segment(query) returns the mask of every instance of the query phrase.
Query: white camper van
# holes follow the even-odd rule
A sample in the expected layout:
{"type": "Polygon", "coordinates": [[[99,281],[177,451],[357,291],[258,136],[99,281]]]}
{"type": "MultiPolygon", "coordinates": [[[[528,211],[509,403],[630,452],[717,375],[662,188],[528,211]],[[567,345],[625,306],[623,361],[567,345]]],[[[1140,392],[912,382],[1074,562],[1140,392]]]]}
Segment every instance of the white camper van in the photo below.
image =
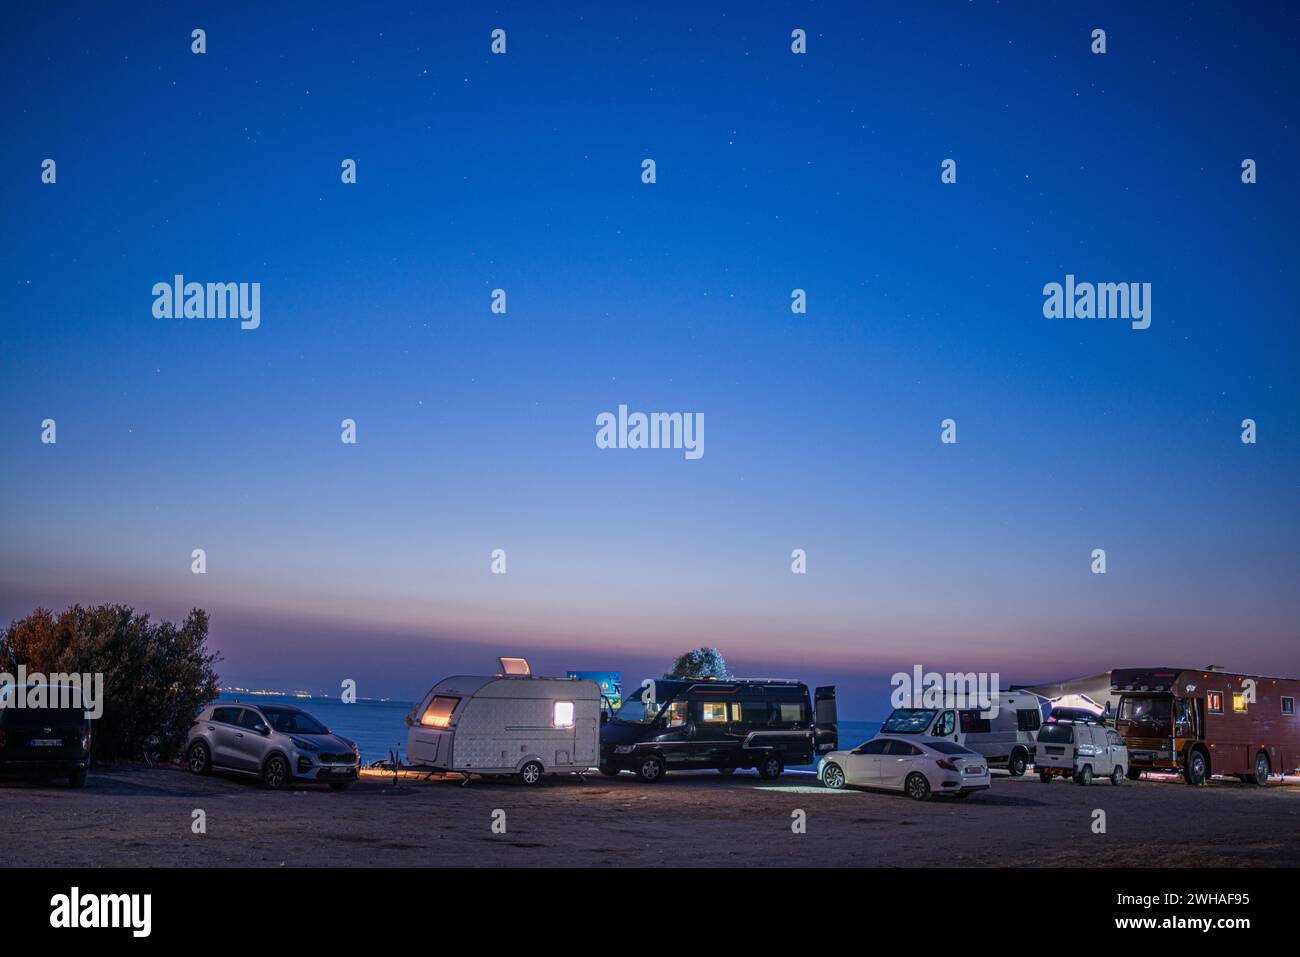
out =
{"type": "Polygon", "coordinates": [[[600,690],[595,681],[533,677],[525,659],[500,658],[503,673],[492,676],[458,676],[445,679],[431,689],[408,717],[407,761],[412,765],[461,774],[514,775],[524,784],[537,785],[545,774],[586,771],[596,766],[600,724],[600,690]]]}
{"type": "Polygon", "coordinates": [[[951,741],[984,756],[990,767],[1004,767],[1014,776],[1024,775],[1029,763],[1034,760],[1037,733],[1042,721],[1042,699],[1033,693],[1018,691],[999,693],[997,715],[987,719],[979,709],[934,708],[900,708],[893,711],[881,728],[881,735],[912,735],[951,741]]]}

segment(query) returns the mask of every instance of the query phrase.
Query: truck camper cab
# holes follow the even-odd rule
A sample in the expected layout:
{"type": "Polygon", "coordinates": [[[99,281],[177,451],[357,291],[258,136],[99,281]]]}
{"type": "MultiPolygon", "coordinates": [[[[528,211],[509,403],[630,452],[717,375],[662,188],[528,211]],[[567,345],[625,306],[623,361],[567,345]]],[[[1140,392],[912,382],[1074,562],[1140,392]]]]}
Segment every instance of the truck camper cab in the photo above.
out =
{"type": "Polygon", "coordinates": [[[739,768],[756,768],[764,779],[777,779],[787,765],[812,764],[818,755],[834,750],[838,743],[835,687],[818,687],[812,696],[804,683],[785,679],[665,679],[644,681],[640,689],[624,697],[622,706],[601,729],[600,772],[613,777],[623,770],[634,771],[642,781],[659,781],[666,771],[714,769],[725,775],[739,768]]]}
{"type": "Polygon", "coordinates": [[[1161,770],[1181,773],[1189,784],[1202,785],[1213,775],[1228,775],[1263,786],[1271,774],[1285,774],[1300,767],[1300,718],[1296,713],[1296,702],[1300,695],[1300,680],[1229,673],[1214,669],[1118,669],[1112,672],[1112,691],[1120,697],[1114,726],[1128,745],[1130,778],[1138,778],[1144,770],[1161,770]]]}
{"type": "Polygon", "coordinates": [[[1026,691],[1002,692],[998,697],[997,714],[987,719],[980,709],[934,708],[899,708],[894,710],[881,728],[881,735],[908,735],[952,741],[984,756],[990,767],[1007,768],[1013,776],[1023,775],[1035,756],[1036,737],[1042,721],[1042,699],[1037,695],[1026,691]]]}

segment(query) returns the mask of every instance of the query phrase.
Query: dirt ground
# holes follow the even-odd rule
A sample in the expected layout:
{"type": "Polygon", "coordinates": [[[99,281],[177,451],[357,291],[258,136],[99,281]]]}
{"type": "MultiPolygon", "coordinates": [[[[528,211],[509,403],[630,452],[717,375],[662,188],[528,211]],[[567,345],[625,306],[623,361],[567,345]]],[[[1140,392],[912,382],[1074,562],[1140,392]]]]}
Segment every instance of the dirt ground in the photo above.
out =
{"type": "Polygon", "coordinates": [[[631,777],[551,778],[535,789],[505,782],[443,780],[369,772],[348,791],[336,793],[317,785],[270,793],[254,781],[230,777],[198,777],[174,768],[115,768],[93,771],[86,788],[0,781],[0,860],[7,866],[601,866],[605,865],[750,866],[783,865],[832,866],[1294,866],[1300,859],[1300,781],[1260,788],[1225,780],[1194,789],[1173,778],[1088,786],[995,774],[992,789],[962,803],[938,798],[920,804],[898,793],[824,789],[808,774],[789,773],[773,783],[742,772],[729,779],[708,773],[670,776],[649,786],[631,777]],[[1093,834],[1094,810],[1105,811],[1106,834],[1093,834]],[[194,810],[206,812],[206,834],[193,833],[194,810]],[[793,811],[806,814],[806,833],[792,832],[793,811]],[[505,811],[505,834],[492,832],[494,811],[505,811]]]}

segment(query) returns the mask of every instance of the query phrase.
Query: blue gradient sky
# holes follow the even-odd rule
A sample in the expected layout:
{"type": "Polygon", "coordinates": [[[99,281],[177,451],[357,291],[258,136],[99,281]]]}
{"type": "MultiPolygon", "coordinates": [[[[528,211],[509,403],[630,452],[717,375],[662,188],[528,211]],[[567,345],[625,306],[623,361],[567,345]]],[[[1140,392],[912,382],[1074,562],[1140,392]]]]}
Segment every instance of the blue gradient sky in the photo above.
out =
{"type": "Polygon", "coordinates": [[[1035,680],[1148,662],[1300,673],[1297,345],[1297,8],[1024,4],[663,4],[635,14],[600,4],[504,6],[480,12],[317,4],[299,13],[186,5],[95,12],[80,4],[12,9],[4,35],[0,282],[6,347],[0,360],[0,617],[73,602],[125,601],[169,618],[205,606],[230,683],[329,688],[352,676],[363,694],[414,696],[446,672],[489,670],[497,653],[529,653],[544,670],[620,668],[639,679],[692,645],[719,644],[739,672],[774,671],[846,684],[853,717],[882,712],[888,673],[919,663],[1035,680]],[[191,280],[262,282],[262,327],[152,318],[150,287],[179,272],[191,280]],[[706,456],[596,449],[594,416],[617,407],[706,413],[706,456]],[[1085,280],[1153,283],[1153,325],[1043,319],[1041,288],[1070,272],[1085,280]],[[489,290],[508,290],[509,315],[489,313],[489,290]],[[808,316],[789,313],[791,288],[808,290],[808,316]],[[490,575],[489,551],[507,549],[509,574],[490,575]],[[508,55],[488,53],[492,28],[508,30],[508,55]],[[789,53],[791,28],[808,30],[809,54],[789,53]],[[359,161],[358,185],[339,184],[342,158],[359,161]],[[1108,550],[1108,575],[1088,573],[1092,548],[1108,550]],[[958,445],[939,444],[939,421],[957,419],[958,445]],[[58,446],[38,442],[43,418],[58,419],[58,446]],[[809,551],[808,575],[789,574],[793,547],[809,551]],[[1259,421],[1259,445],[1238,441],[1245,416],[1259,421]],[[208,30],[208,54],[189,53],[191,28],[208,30]],[[1260,183],[1240,184],[1242,158],[1258,160],[1260,183]],[[342,418],[358,420],[358,445],[339,443],[342,418]],[[43,158],[58,160],[58,185],[38,182],[43,158]],[[958,185],[940,185],[939,163],[957,159],[958,185]],[[1110,52],[1091,55],[1089,32],[1106,28],[1110,52]],[[190,574],[192,548],[207,549],[208,575],[190,574]],[[642,158],[658,161],[658,184],[640,184],[642,158]]]}

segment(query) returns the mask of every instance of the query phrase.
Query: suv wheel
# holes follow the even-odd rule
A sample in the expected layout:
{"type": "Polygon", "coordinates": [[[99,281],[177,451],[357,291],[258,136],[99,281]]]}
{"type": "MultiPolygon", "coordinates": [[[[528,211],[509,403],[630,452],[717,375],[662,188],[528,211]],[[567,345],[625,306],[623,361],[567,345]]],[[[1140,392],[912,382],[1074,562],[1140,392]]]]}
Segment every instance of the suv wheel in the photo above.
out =
{"type": "Polygon", "coordinates": [[[644,782],[657,782],[662,778],[665,770],[664,760],[659,756],[652,754],[643,757],[637,766],[636,773],[639,779],[644,782]]]}
{"type": "Polygon", "coordinates": [[[768,780],[774,780],[780,777],[783,771],[783,763],[779,755],[774,754],[770,754],[761,759],[758,766],[758,771],[761,778],[768,780]]]}
{"type": "Polygon", "coordinates": [[[290,778],[288,763],[285,758],[279,755],[274,755],[264,764],[262,778],[267,788],[273,790],[282,790],[288,786],[290,778]]]}
{"type": "Polygon", "coordinates": [[[187,761],[190,771],[195,774],[204,775],[209,774],[211,770],[211,762],[210,755],[207,745],[200,741],[194,743],[190,748],[187,754],[187,761]]]}
{"type": "Polygon", "coordinates": [[[530,786],[534,786],[540,784],[543,778],[544,770],[540,762],[536,761],[528,761],[523,766],[518,774],[518,778],[521,783],[530,786]]]}

